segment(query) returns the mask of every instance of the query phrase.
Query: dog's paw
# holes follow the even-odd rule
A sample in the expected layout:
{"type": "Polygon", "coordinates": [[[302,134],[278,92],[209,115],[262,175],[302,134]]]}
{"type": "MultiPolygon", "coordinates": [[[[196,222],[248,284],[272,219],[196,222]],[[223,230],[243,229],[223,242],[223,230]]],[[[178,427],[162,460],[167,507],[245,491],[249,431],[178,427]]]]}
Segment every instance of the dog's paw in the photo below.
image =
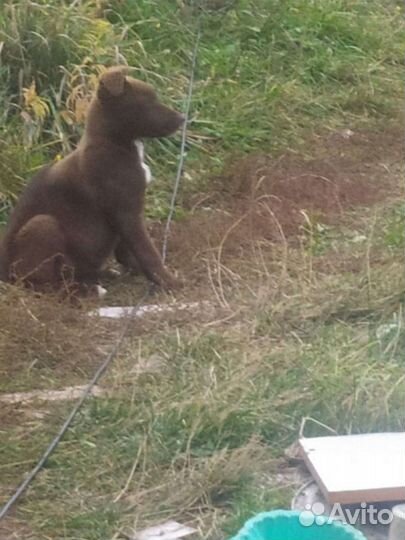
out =
{"type": "Polygon", "coordinates": [[[172,291],[180,289],[184,287],[185,283],[183,279],[178,276],[173,274],[170,272],[165,272],[165,274],[162,278],[160,285],[161,287],[167,291],[172,291]]]}

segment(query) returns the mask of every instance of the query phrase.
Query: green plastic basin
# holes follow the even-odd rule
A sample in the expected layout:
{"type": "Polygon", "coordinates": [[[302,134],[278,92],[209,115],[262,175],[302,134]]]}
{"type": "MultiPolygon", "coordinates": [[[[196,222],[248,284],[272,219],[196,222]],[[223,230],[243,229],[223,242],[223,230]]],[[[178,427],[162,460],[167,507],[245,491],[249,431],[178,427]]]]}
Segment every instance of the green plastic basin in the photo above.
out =
{"type": "Polygon", "coordinates": [[[230,540],[367,540],[363,534],[352,526],[339,522],[327,522],[327,517],[323,516],[317,516],[317,519],[303,519],[303,513],[296,511],[276,510],[273,511],[261,513],[246,522],[240,531],[230,540]]]}

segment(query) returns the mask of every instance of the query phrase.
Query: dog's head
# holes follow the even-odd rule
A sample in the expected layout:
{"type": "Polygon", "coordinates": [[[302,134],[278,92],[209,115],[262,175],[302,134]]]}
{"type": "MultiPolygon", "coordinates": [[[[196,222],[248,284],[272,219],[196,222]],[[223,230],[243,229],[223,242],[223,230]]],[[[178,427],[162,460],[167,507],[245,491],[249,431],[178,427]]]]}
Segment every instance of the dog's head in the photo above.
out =
{"type": "Polygon", "coordinates": [[[115,67],[109,69],[101,76],[97,93],[97,98],[102,106],[109,130],[113,133],[124,134],[133,139],[144,137],[164,137],[173,133],[181,126],[184,121],[183,115],[176,111],[171,109],[159,102],[157,95],[152,86],[143,82],[127,76],[125,68],[121,67],[115,67]]]}

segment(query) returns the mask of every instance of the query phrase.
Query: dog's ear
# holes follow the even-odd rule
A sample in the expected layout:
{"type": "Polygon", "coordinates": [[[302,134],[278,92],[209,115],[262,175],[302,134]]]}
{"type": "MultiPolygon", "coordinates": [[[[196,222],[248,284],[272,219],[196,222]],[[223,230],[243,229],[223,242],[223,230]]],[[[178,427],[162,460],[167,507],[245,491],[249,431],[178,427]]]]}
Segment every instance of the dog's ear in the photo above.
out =
{"type": "Polygon", "coordinates": [[[100,76],[98,91],[98,97],[101,99],[111,96],[117,97],[124,93],[124,89],[125,83],[125,79],[127,72],[126,67],[122,66],[118,66],[110,68],[104,73],[100,76]]]}

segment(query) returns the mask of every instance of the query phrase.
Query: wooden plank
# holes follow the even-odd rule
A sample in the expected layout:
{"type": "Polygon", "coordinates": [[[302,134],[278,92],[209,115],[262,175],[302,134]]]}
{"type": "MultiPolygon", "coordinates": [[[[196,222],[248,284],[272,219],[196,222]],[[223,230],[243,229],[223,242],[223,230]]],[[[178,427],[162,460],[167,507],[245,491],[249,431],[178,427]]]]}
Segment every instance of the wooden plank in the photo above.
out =
{"type": "Polygon", "coordinates": [[[405,433],[380,433],[344,436],[334,436],[310,438],[300,438],[299,444],[305,463],[320,487],[327,500],[332,503],[350,504],[354,503],[405,500],[405,433]]]}

